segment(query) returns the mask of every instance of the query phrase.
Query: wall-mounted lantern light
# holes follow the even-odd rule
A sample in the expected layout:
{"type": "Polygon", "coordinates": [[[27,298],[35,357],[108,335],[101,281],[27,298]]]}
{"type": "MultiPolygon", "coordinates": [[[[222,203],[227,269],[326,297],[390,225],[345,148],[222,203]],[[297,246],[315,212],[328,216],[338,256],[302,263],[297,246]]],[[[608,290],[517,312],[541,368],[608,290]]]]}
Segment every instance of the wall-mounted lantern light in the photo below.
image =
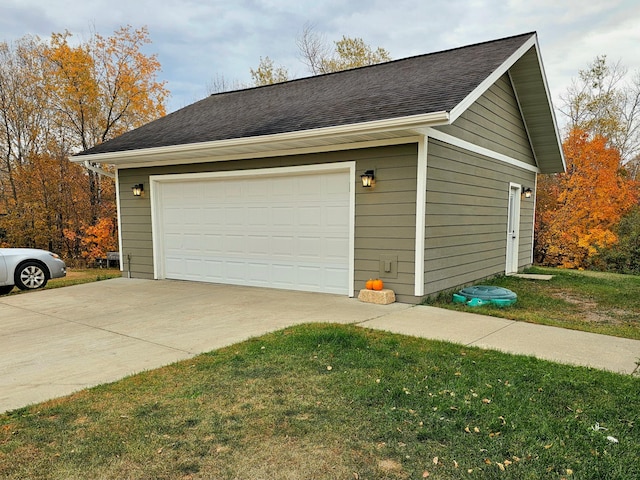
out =
{"type": "Polygon", "coordinates": [[[375,179],[374,172],[373,170],[367,170],[361,176],[362,186],[365,187],[372,187],[373,184],[375,179]]]}
{"type": "Polygon", "coordinates": [[[134,196],[138,197],[141,196],[144,191],[144,188],[142,182],[141,184],[137,184],[132,187],[132,191],[134,196]]]}
{"type": "Polygon", "coordinates": [[[527,197],[527,199],[532,197],[532,189],[528,187],[525,187],[523,191],[523,194],[526,199],[527,197]]]}

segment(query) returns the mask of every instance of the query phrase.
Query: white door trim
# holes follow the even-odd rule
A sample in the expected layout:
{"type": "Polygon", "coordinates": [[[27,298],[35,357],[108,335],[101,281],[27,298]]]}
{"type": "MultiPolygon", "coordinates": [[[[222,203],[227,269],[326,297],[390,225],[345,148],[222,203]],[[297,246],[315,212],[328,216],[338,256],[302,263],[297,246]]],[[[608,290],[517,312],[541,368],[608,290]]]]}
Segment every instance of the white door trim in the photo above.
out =
{"type": "Polygon", "coordinates": [[[349,297],[354,297],[355,252],[355,179],[356,161],[299,166],[268,168],[245,170],[159,175],[151,175],[149,179],[150,185],[151,215],[154,279],[166,279],[166,274],[164,262],[164,252],[162,224],[160,220],[160,212],[162,212],[162,183],[197,181],[210,179],[237,178],[254,176],[268,177],[337,172],[349,172],[350,177],[349,198],[349,235],[348,282],[349,288],[348,293],[349,297]]]}
{"type": "Polygon", "coordinates": [[[518,269],[519,242],[520,238],[520,206],[522,185],[510,182],[508,193],[508,205],[506,249],[506,257],[505,274],[510,274],[517,273],[518,269]]]}

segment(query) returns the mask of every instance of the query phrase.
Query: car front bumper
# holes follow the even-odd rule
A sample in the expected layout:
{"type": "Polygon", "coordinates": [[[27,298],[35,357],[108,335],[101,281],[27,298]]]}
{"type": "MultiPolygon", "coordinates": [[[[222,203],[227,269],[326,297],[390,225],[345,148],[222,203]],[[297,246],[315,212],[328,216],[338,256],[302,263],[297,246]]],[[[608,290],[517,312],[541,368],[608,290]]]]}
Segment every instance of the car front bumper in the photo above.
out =
{"type": "Polygon", "coordinates": [[[49,267],[50,273],[50,278],[60,278],[66,276],[66,264],[61,260],[55,260],[54,262],[50,263],[49,267]]]}

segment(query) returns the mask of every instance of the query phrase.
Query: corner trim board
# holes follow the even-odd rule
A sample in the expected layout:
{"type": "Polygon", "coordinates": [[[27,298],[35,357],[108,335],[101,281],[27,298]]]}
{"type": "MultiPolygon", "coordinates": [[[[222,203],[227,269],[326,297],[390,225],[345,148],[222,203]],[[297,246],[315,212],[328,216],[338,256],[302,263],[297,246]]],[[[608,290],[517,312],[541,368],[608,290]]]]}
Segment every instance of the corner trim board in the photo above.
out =
{"type": "Polygon", "coordinates": [[[415,251],[414,296],[424,296],[425,264],[424,266],[425,254],[426,202],[427,180],[427,159],[428,137],[425,135],[418,141],[417,179],[416,202],[416,210],[415,251]]]}

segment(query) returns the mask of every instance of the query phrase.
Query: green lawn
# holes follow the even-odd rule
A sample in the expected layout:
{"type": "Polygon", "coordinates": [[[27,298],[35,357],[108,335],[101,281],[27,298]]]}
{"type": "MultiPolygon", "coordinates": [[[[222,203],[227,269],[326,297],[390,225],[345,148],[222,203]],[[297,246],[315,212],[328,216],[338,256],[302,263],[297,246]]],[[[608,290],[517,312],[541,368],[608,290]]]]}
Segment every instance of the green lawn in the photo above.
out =
{"type": "MultiPolygon", "coordinates": [[[[38,405],[0,414],[0,479],[382,479],[639,479],[640,471],[640,378],[432,341],[339,325],[306,325],[290,328],[166,367],[38,405]]],[[[517,305],[505,309],[452,305],[450,292],[432,303],[437,306],[640,339],[640,277],[549,269],[535,269],[531,272],[555,274],[551,282],[502,277],[484,283],[504,286],[518,293],[517,305]]],[[[119,271],[87,270],[49,283],[93,281],[120,275],[119,271]]]]}
{"type": "Polygon", "coordinates": [[[46,288],[56,288],[104,280],[114,278],[121,277],[122,273],[119,269],[113,268],[96,268],[82,269],[68,268],[66,277],[50,280],[46,288]]]}
{"type": "Polygon", "coordinates": [[[516,304],[507,308],[500,308],[492,306],[470,307],[452,303],[452,292],[448,292],[429,302],[432,306],[461,310],[530,322],[636,339],[640,339],[640,276],[624,275],[607,273],[536,267],[528,270],[528,273],[553,274],[554,278],[550,281],[528,280],[515,277],[500,277],[482,282],[482,284],[501,286],[514,291],[519,296],[516,304]]]}
{"type": "Polygon", "coordinates": [[[640,479],[640,379],[586,368],[563,366],[544,361],[345,326],[307,325],[291,328],[65,398],[0,415],[0,477],[7,479],[196,479],[398,479],[421,478],[450,479],[640,479]]]}

